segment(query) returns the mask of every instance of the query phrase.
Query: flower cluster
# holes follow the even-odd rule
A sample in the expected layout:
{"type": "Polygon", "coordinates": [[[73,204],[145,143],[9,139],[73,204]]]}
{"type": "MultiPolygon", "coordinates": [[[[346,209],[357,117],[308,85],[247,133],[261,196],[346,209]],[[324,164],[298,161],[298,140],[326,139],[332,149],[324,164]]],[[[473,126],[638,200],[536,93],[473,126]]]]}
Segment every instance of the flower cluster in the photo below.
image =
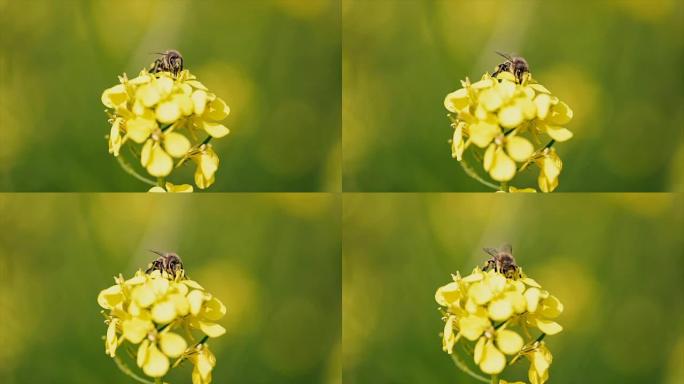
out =
{"type": "Polygon", "coordinates": [[[529,381],[533,384],[541,384],[548,380],[548,370],[552,360],[552,355],[542,340],[545,335],[556,335],[563,328],[553,320],[563,312],[563,305],[557,298],[541,288],[537,282],[520,272],[512,278],[507,278],[502,274],[493,270],[484,271],[476,267],[471,274],[462,278],[459,273],[453,276],[453,281],[439,288],[435,295],[436,302],[442,307],[445,324],[443,334],[443,350],[450,354],[455,354],[454,347],[458,341],[463,339],[462,344],[475,343],[471,349],[474,363],[486,374],[497,375],[508,365],[514,364],[521,357],[526,357],[531,362],[528,373],[529,381]],[[535,336],[535,328],[542,332],[535,336]]]}
{"type": "MultiPolygon", "coordinates": [[[[513,74],[503,71],[493,77],[487,73],[479,81],[472,83],[467,79],[461,82],[463,87],[445,96],[444,104],[449,113],[454,131],[451,141],[452,149],[452,156],[464,165],[464,152],[469,148],[473,148],[474,156],[482,161],[483,167],[492,179],[501,183],[508,183],[521,171],[533,163],[539,167],[538,186],[542,192],[552,192],[558,185],[558,178],[562,167],[562,163],[553,146],[556,142],[564,142],[573,137],[572,132],[563,127],[572,119],[573,113],[569,106],[554,96],[542,85],[533,80],[528,72],[519,83],[513,74]],[[551,139],[547,143],[544,139],[544,134],[551,139]]],[[[521,191],[511,187],[510,191],[521,191]]]]}
{"type": "MultiPolygon", "coordinates": [[[[132,153],[149,174],[161,181],[155,191],[175,192],[176,188],[162,188],[165,184],[164,179],[176,168],[191,160],[197,165],[194,177],[195,185],[201,189],[208,188],[214,181],[220,160],[210,144],[210,139],[225,137],[230,130],[219,122],[228,116],[230,109],[224,101],[212,93],[187,70],[183,70],[176,76],[169,72],[151,73],[143,69],[138,76],[129,80],[125,74],[119,77],[120,83],[103,91],[102,102],[108,109],[111,126],[109,137],[109,152],[120,160],[122,146],[130,143],[132,153]]],[[[182,191],[191,191],[192,187],[188,184],[180,186],[182,191]]]]}
{"type": "Polygon", "coordinates": [[[137,364],[147,376],[155,378],[163,377],[171,369],[188,359],[193,365],[192,384],[207,384],[211,382],[211,372],[217,361],[206,343],[208,338],[214,338],[223,335],[226,330],[216,322],[226,314],[226,308],[222,302],[214,297],[195,281],[184,278],[184,271],[174,276],[164,271],[155,270],[148,273],[138,271],[135,276],[126,280],[120,275],[114,279],[116,284],[100,292],[97,299],[100,306],[105,309],[104,313],[108,327],[105,340],[105,351],[109,356],[118,360],[117,349],[123,347],[135,354],[137,364]],[[205,336],[198,340],[192,335],[200,332],[205,336]],[[169,359],[176,359],[172,365],[169,359]],[[182,331],[186,336],[182,336],[178,331],[182,331]]]}

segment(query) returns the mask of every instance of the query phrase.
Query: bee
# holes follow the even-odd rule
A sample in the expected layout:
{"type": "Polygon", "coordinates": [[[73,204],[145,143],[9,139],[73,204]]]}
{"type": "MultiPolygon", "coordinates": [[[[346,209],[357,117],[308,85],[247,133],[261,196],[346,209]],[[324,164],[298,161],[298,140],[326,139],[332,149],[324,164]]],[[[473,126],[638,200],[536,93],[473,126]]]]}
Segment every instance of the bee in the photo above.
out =
{"type": "Polygon", "coordinates": [[[166,72],[170,72],[176,77],[183,69],[183,57],[178,51],[174,50],[168,50],[162,53],[157,53],[161,56],[156,59],[149,71],[151,73],[166,72]]]}
{"type": "Polygon", "coordinates": [[[174,278],[178,275],[184,276],[184,271],[183,264],[179,256],[175,253],[166,253],[154,250],[149,250],[159,256],[149,266],[145,273],[148,274],[156,270],[167,273],[174,278]]]}
{"type": "Polygon", "coordinates": [[[499,249],[489,248],[483,248],[484,251],[492,257],[486,261],[486,265],[481,270],[486,271],[492,269],[504,275],[508,278],[514,278],[519,276],[519,267],[516,265],[515,260],[512,254],[512,248],[510,244],[504,244],[499,249]]]}
{"type": "Polygon", "coordinates": [[[506,59],[504,63],[499,64],[496,69],[492,76],[493,77],[502,72],[509,72],[513,74],[518,82],[518,83],[522,83],[523,77],[525,73],[529,73],[530,69],[528,63],[523,57],[511,56],[507,54],[501,53],[497,51],[496,53],[506,59]]]}

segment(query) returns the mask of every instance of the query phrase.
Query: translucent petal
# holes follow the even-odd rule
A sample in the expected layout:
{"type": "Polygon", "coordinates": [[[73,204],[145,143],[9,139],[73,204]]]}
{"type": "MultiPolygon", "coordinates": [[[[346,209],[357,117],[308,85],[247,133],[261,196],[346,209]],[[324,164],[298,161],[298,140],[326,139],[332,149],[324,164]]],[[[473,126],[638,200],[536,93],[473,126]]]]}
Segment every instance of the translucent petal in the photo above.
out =
{"type": "Polygon", "coordinates": [[[515,163],[509,156],[504,153],[503,149],[497,148],[494,155],[491,167],[489,171],[490,176],[495,180],[500,181],[506,181],[511,180],[514,176],[516,172],[516,167],[515,163]]]}
{"type": "Polygon", "coordinates": [[[496,343],[498,347],[502,352],[506,354],[511,355],[518,353],[522,348],[524,343],[522,337],[513,331],[504,329],[497,331],[496,338],[496,343]]]}
{"type": "Polygon", "coordinates": [[[562,326],[555,322],[550,320],[538,319],[536,319],[536,326],[543,332],[549,335],[554,335],[562,331],[562,326]]]}
{"type": "Polygon", "coordinates": [[[170,322],[175,319],[176,315],[176,311],[175,306],[171,301],[166,300],[161,302],[157,303],[152,307],[151,314],[154,321],[158,324],[165,324],[170,322]]]}
{"type": "Polygon", "coordinates": [[[199,321],[199,326],[202,332],[203,332],[210,337],[218,337],[226,333],[226,329],[218,324],[209,322],[199,321]]]}
{"type": "Polygon", "coordinates": [[[224,101],[220,98],[216,98],[208,104],[208,108],[202,116],[211,120],[222,120],[230,114],[230,109],[224,101]]]}
{"type": "Polygon", "coordinates": [[[171,171],[173,167],[173,161],[171,157],[156,143],[153,147],[149,162],[146,167],[149,173],[154,176],[159,177],[163,177],[168,175],[171,171]]]}
{"type": "Polygon", "coordinates": [[[542,120],[546,118],[548,114],[551,100],[549,95],[542,93],[537,96],[534,100],[534,102],[537,108],[537,117],[542,120]]]}
{"type": "Polygon", "coordinates": [[[166,355],[159,351],[159,350],[153,343],[148,349],[148,353],[146,361],[143,367],[143,372],[147,375],[151,377],[161,377],[165,375],[168,371],[169,367],[169,361],[166,355]]]}
{"type": "Polygon", "coordinates": [[[211,136],[215,138],[220,138],[226,136],[230,132],[228,128],[221,124],[207,121],[203,121],[203,127],[206,132],[211,136]]]}
{"type": "Polygon", "coordinates": [[[468,290],[468,296],[473,299],[474,302],[479,305],[484,305],[492,299],[493,295],[491,288],[481,282],[477,282],[470,286],[468,290]]]}
{"type": "Polygon", "coordinates": [[[173,157],[179,158],[187,154],[191,147],[190,141],[183,135],[179,133],[175,132],[169,132],[164,135],[164,147],[168,153],[173,157]]]}
{"type": "Polygon", "coordinates": [[[159,335],[159,344],[162,351],[166,356],[173,358],[179,357],[187,348],[187,343],[185,339],[181,336],[175,333],[171,332],[166,332],[159,335]]]}
{"type": "Polygon", "coordinates": [[[468,94],[467,90],[464,87],[458,90],[448,94],[444,101],[444,105],[447,110],[451,112],[455,113],[463,109],[469,105],[468,94]]]}
{"type": "Polygon", "coordinates": [[[554,296],[552,295],[542,301],[542,306],[540,311],[541,315],[547,318],[555,318],[562,313],[564,308],[562,303],[554,296]]]}
{"type": "Polygon", "coordinates": [[[153,106],[160,100],[161,96],[157,88],[151,84],[146,84],[139,87],[136,92],[136,99],[141,102],[141,104],[148,108],[153,106]]]}
{"type": "Polygon", "coordinates": [[[122,302],[124,298],[122,293],[121,286],[117,284],[110,287],[100,292],[97,299],[99,305],[103,308],[107,309],[111,309],[121,302],[122,302]]]}
{"type": "Polygon", "coordinates": [[[442,306],[448,306],[461,298],[461,294],[458,283],[453,282],[439,288],[438,289],[435,294],[435,299],[438,304],[442,306]]]}
{"type": "Polygon", "coordinates": [[[118,84],[113,87],[106,89],[101,96],[101,100],[104,105],[109,108],[115,108],[115,107],[125,103],[128,99],[128,95],[125,88],[123,84],[118,84]]]}
{"type": "Polygon", "coordinates": [[[149,137],[153,130],[157,128],[156,121],[147,119],[142,117],[136,117],[126,122],[126,126],[127,136],[137,143],[143,143],[149,137]]]}
{"type": "Polygon", "coordinates": [[[534,147],[526,138],[516,136],[506,137],[506,149],[511,158],[518,162],[522,162],[527,160],[534,153],[534,147]]]}
{"type": "Polygon", "coordinates": [[[483,148],[490,144],[495,137],[502,133],[498,125],[489,123],[487,122],[481,121],[477,123],[470,126],[470,140],[476,145],[481,148],[483,148]]]}
{"type": "Polygon", "coordinates": [[[525,291],[524,295],[527,305],[527,310],[532,313],[536,312],[539,301],[539,297],[540,293],[539,289],[532,287],[525,291]]]}
{"type": "Polygon", "coordinates": [[[205,91],[201,90],[197,90],[193,92],[191,97],[194,107],[194,113],[198,115],[202,115],[204,113],[207,101],[207,95],[205,91]]]}
{"type": "Polygon", "coordinates": [[[513,128],[519,125],[523,120],[523,112],[521,108],[516,105],[511,105],[513,106],[508,106],[501,109],[498,114],[498,117],[500,125],[505,128],[513,128]]]}
{"type": "Polygon", "coordinates": [[[569,130],[565,128],[556,126],[546,125],[546,132],[550,137],[559,142],[563,142],[568,140],[573,137],[573,133],[569,130]]]}
{"type": "Polygon", "coordinates": [[[500,373],[505,367],[506,361],[504,354],[495,347],[491,341],[485,345],[482,359],[479,365],[482,371],[485,373],[492,375],[500,373]]]}
{"type": "Polygon", "coordinates": [[[216,298],[213,298],[207,301],[206,301],[203,307],[203,317],[209,320],[216,321],[220,319],[225,316],[227,310],[225,306],[221,301],[216,298]]]}
{"type": "Polygon", "coordinates": [[[179,119],[181,115],[181,111],[180,107],[178,103],[174,101],[167,101],[159,104],[156,108],[155,112],[157,120],[162,123],[172,123],[179,119]]]}
{"type": "Polygon", "coordinates": [[[509,319],[513,312],[512,303],[507,300],[503,299],[499,299],[491,302],[488,307],[488,312],[489,316],[492,320],[499,321],[503,321],[509,319]]]}
{"type": "Polygon", "coordinates": [[[565,125],[571,121],[573,117],[573,112],[566,103],[560,102],[551,108],[551,113],[547,120],[552,124],[561,126],[565,125]]]}

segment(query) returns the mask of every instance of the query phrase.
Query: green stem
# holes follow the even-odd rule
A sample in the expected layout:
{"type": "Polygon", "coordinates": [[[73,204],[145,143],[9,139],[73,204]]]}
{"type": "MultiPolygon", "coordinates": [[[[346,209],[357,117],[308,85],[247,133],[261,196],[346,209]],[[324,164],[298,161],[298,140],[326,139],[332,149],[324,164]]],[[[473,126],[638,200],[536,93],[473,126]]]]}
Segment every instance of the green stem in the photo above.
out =
{"type": "Polygon", "coordinates": [[[492,375],[491,380],[491,384],[499,384],[499,380],[498,375],[492,375]]]}
{"type": "Polygon", "coordinates": [[[113,358],[117,366],[122,372],[136,381],[140,383],[147,384],[154,384],[154,383],[143,378],[137,375],[117,356],[113,358]]]}
{"type": "Polygon", "coordinates": [[[156,186],[157,184],[156,182],[141,175],[128,163],[126,161],[120,153],[119,156],[116,156],[118,162],[122,169],[129,174],[133,176],[137,179],[147,184],[152,186],[156,186]]]}
{"type": "Polygon", "coordinates": [[[459,163],[466,173],[469,176],[480,183],[488,187],[498,191],[500,188],[499,186],[488,181],[484,179],[466,162],[464,157],[459,163]]]}
{"type": "Polygon", "coordinates": [[[489,383],[490,381],[486,378],[472,371],[467,365],[455,352],[450,355],[455,365],[461,370],[467,374],[480,382],[489,383]]]}

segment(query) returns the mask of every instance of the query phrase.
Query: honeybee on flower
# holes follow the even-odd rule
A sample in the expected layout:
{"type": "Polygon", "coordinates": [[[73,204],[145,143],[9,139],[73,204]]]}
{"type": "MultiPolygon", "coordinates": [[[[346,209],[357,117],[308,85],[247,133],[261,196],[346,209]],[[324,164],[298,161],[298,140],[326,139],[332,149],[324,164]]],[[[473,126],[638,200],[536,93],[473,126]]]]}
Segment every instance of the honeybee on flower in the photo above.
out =
{"type": "Polygon", "coordinates": [[[515,264],[510,246],[504,246],[497,251],[488,247],[484,251],[493,256],[481,267],[477,267],[468,275],[462,278],[459,272],[452,276],[452,281],[436,290],[435,299],[440,306],[443,316],[444,326],[442,336],[442,349],[457,360],[459,355],[455,349],[457,343],[469,345],[472,361],[483,373],[498,377],[507,366],[514,364],[525,356],[529,361],[528,378],[532,384],[542,384],[548,380],[552,355],[544,341],[545,336],[559,334],[563,327],[554,321],[563,312],[563,305],[557,298],[542,288],[540,284],[525,275],[521,267],[515,264]]]}
{"type": "Polygon", "coordinates": [[[171,50],[158,59],[150,70],[144,68],[134,79],[128,79],[126,73],[119,77],[119,84],[105,90],[100,98],[107,109],[111,126],[108,137],[109,151],[128,172],[152,185],[151,192],[190,192],[194,189],[188,183],[169,188],[166,178],[176,169],[192,160],[196,164],[195,185],[202,190],[214,183],[219,159],[210,141],[226,136],[230,130],[221,123],[230,113],[230,108],[222,99],[211,92],[187,69],[183,69],[183,60],[179,52],[171,50]],[[134,158],[155,181],[140,176],[123,157],[124,153],[134,158]],[[126,145],[130,151],[121,152],[126,145]]]}
{"type": "Polygon", "coordinates": [[[188,279],[180,257],[174,253],[159,253],[160,257],[153,261],[145,272],[138,270],[132,278],[126,279],[121,275],[115,278],[115,285],[101,291],[97,299],[108,326],[105,338],[105,353],[115,360],[124,373],[131,374],[119,353],[120,348],[124,348],[135,356],[135,362],[144,375],[154,378],[162,378],[173,368],[187,361],[193,364],[192,384],[207,384],[211,382],[211,372],[217,360],[209,348],[208,339],[222,336],[226,331],[218,322],[226,313],[225,305],[196,282],[188,279]]]}
{"type": "Polygon", "coordinates": [[[470,175],[488,186],[508,192],[515,192],[528,189],[519,189],[509,185],[516,175],[534,165],[539,166],[538,187],[543,192],[551,192],[556,189],[563,164],[554,147],[555,143],[568,141],[574,134],[564,126],[572,120],[573,112],[569,106],[533,79],[526,61],[522,58],[506,56],[508,61],[497,66],[493,74],[485,73],[479,81],[473,83],[467,78],[461,82],[462,88],[448,94],[444,101],[444,106],[448,110],[454,132],[451,141],[452,157],[458,160],[470,175]],[[483,163],[482,168],[497,185],[489,182],[474,174],[465,156],[468,151],[476,161],[483,163]]]}

